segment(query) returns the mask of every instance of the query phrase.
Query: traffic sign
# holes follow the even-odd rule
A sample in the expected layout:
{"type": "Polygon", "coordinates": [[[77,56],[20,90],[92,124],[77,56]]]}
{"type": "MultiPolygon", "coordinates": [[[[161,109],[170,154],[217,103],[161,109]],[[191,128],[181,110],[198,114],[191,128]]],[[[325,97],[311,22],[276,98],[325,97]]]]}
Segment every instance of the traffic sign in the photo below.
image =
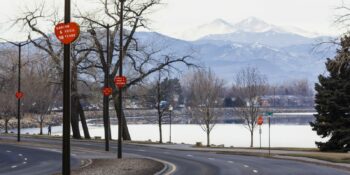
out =
{"type": "Polygon", "coordinates": [[[69,22],[71,23],[60,23],[55,26],[55,34],[58,39],[64,44],[69,44],[75,41],[79,36],[80,32],[80,28],[78,24],[74,22],[69,22]]]}
{"type": "Polygon", "coordinates": [[[127,78],[124,76],[117,76],[114,78],[114,82],[116,86],[120,89],[124,87],[127,81],[127,78]]]}
{"type": "Polygon", "coordinates": [[[263,117],[261,116],[259,116],[257,122],[258,125],[262,125],[263,123],[263,117]]]}
{"type": "Polygon", "coordinates": [[[266,116],[272,116],[273,114],[273,112],[266,112],[266,114],[265,112],[266,116]]]}
{"type": "Polygon", "coordinates": [[[20,91],[17,91],[15,95],[17,99],[21,99],[24,95],[24,93],[20,91]]]}
{"type": "Polygon", "coordinates": [[[105,97],[106,96],[110,96],[112,93],[112,88],[110,87],[104,87],[102,91],[105,97]]]}

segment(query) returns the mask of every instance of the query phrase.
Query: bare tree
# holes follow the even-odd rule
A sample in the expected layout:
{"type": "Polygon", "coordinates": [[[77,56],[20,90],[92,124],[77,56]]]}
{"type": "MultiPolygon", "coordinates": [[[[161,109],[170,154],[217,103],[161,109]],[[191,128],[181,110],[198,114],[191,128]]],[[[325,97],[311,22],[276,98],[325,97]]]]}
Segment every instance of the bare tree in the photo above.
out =
{"type": "Polygon", "coordinates": [[[210,70],[206,71],[207,70],[198,70],[193,73],[193,75],[187,80],[189,96],[188,99],[188,104],[191,108],[191,113],[192,111],[193,116],[197,122],[206,133],[207,137],[207,147],[211,146],[210,145],[210,134],[216,123],[218,115],[215,112],[215,107],[219,106],[218,102],[219,100],[219,96],[223,89],[223,80],[216,77],[214,73],[210,70]]]}
{"type": "Polygon", "coordinates": [[[250,147],[253,147],[253,141],[254,131],[256,127],[258,115],[261,113],[259,100],[261,96],[265,94],[267,90],[267,82],[266,77],[259,73],[258,68],[248,67],[239,71],[235,76],[233,90],[235,96],[240,98],[245,101],[246,104],[240,107],[234,107],[236,113],[244,122],[245,127],[250,131],[251,137],[250,147]]]}
{"type": "MultiPolygon", "coordinates": [[[[147,14],[150,13],[153,8],[160,4],[161,0],[143,0],[141,1],[126,1],[125,8],[124,20],[127,30],[124,31],[124,43],[123,48],[124,54],[123,62],[127,68],[126,72],[127,72],[128,81],[125,87],[120,90],[125,91],[132,86],[142,83],[144,79],[157,72],[163,70],[175,69],[174,64],[179,63],[183,63],[188,66],[192,66],[194,65],[190,62],[191,56],[187,55],[183,56],[179,56],[175,53],[164,53],[162,48],[157,48],[151,43],[140,43],[135,36],[137,30],[141,28],[147,28],[147,14]]],[[[97,12],[87,13],[80,13],[77,17],[83,20],[82,26],[89,32],[92,38],[92,42],[95,46],[91,51],[99,58],[99,62],[95,66],[106,73],[108,68],[110,68],[111,72],[109,76],[111,80],[118,74],[120,62],[116,60],[119,56],[119,46],[115,39],[120,31],[120,2],[117,0],[101,0],[100,3],[101,7],[97,12]],[[112,26],[111,31],[109,47],[111,51],[110,57],[106,59],[104,44],[105,32],[101,32],[101,26],[108,26],[106,25],[112,26]]],[[[121,116],[117,116],[119,121],[123,121],[123,140],[131,140],[124,114],[121,116]]],[[[109,86],[113,88],[112,99],[114,102],[115,110],[118,111],[118,91],[121,91],[114,85],[116,84],[110,82],[109,86]]]]}
{"type": "Polygon", "coordinates": [[[33,63],[28,65],[25,73],[26,76],[24,80],[23,79],[24,91],[27,93],[26,98],[24,98],[24,103],[27,108],[29,108],[28,112],[30,112],[38,115],[37,119],[39,123],[40,129],[40,135],[43,135],[43,130],[44,116],[50,113],[54,100],[59,89],[56,84],[53,84],[49,81],[51,80],[50,67],[46,65],[47,64],[43,61],[33,63]]]}
{"type": "MultiPolygon", "coordinates": [[[[107,72],[108,66],[111,70],[109,76],[112,80],[116,75],[121,63],[117,61],[119,48],[118,43],[115,38],[120,31],[120,2],[117,0],[97,0],[98,4],[96,12],[81,12],[75,15],[80,21],[82,31],[87,31],[88,33],[83,32],[79,40],[74,43],[72,47],[72,117],[71,121],[74,138],[80,138],[78,120],[79,122],[79,115],[83,125],[84,133],[87,128],[84,116],[79,99],[83,95],[79,93],[76,85],[78,81],[84,81],[78,75],[84,74],[102,82],[103,78],[99,77],[99,73],[107,72]],[[105,32],[101,30],[101,24],[105,26],[110,25],[111,29],[110,41],[109,45],[110,55],[109,59],[106,59],[106,50],[104,46],[106,37],[105,32]]],[[[145,78],[160,70],[175,69],[174,63],[183,63],[188,66],[194,65],[189,62],[192,56],[180,56],[176,53],[164,53],[161,48],[156,48],[150,43],[139,43],[135,36],[136,31],[140,28],[146,28],[147,20],[146,16],[151,12],[152,8],[160,4],[160,0],[144,0],[142,1],[127,1],[125,4],[125,20],[126,30],[124,32],[124,63],[127,68],[128,77],[128,81],[126,85],[121,91],[125,91],[132,86],[142,82],[145,78]]],[[[20,24],[29,32],[28,37],[32,44],[38,48],[50,58],[50,62],[53,66],[53,70],[56,76],[55,83],[62,83],[62,52],[62,46],[53,35],[45,33],[45,29],[41,26],[54,26],[62,20],[58,17],[57,9],[47,9],[42,5],[33,10],[29,10],[16,20],[16,24],[20,24]],[[32,36],[39,36],[39,39],[34,40],[32,36]]],[[[118,121],[123,121],[123,140],[131,140],[124,114],[118,117],[118,121]]],[[[113,88],[112,98],[117,112],[118,104],[117,96],[119,90],[111,80],[109,86],[113,88]]]]}
{"type": "Polygon", "coordinates": [[[174,106],[175,102],[175,96],[180,96],[181,90],[181,86],[178,80],[179,79],[169,79],[168,77],[164,78],[165,77],[164,72],[160,71],[159,70],[157,77],[155,77],[155,79],[151,84],[148,89],[148,95],[146,96],[147,102],[151,106],[157,110],[158,121],[159,131],[159,138],[160,136],[159,142],[162,143],[162,124],[164,121],[165,113],[169,111],[169,109],[170,105],[174,106]]]}
{"type": "MultiPolygon", "coordinates": [[[[47,64],[52,65],[51,70],[51,82],[57,84],[62,84],[63,77],[63,62],[61,58],[62,57],[63,49],[62,44],[53,36],[45,32],[48,26],[49,26],[53,29],[55,25],[59,23],[62,19],[58,17],[57,9],[53,8],[49,9],[43,3],[32,10],[30,9],[23,13],[23,16],[18,18],[15,22],[15,24],[22,25],[22,27],[28,31],[28,38],[32,45],[33,45],[39,50],[34,50],[32,51],[40,52],[48,57],[47,64]],[[39,37],[38,39],[33,39],[33,35],[39,37]]],[[[89,42],[86,42],[86,36],[82,35],[76,42],[72,44],[72,63],[71,70],[72,78],[71,76],[72,90],[72,112],[71,123],[74,138],[81,138],[79,127],[79,116],[82,123],[85,138],[90,138],[88,128],[85,119],[84,112],[81,107],[80,99],[82,95],[78,91],[77,85],[79,81],[85,81],[78,76],[84,74],[87,76],[91,76],[93,72],[91,71],[92,66],[88,66],[93,62],[89,56],[90,52],[89,47],[92,47],[89,42]]]]}
{"type": "Polygon", "coordinates": [[[0,115],[0,119],[4,119],[5,129],[5,133],[8,133],[8,124],[11,118],[15,117],[17,112],[17,108],[15,95],[16,84],[15,80],[17,75],[17,69],[18,63],[16,57],[17,59],[17,53],[10,49],[3,49],[2,51],[1,49],[0,62],[0,115]]]}

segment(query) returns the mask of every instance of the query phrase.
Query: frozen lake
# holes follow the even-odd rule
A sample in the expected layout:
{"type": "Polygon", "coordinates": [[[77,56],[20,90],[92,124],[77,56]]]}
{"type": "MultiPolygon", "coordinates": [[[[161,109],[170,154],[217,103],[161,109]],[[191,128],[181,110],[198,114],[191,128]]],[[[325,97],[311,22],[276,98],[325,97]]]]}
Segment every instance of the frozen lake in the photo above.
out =
{"type": "MultiPolygon", "coordinates": [[[[292,147],[315,148],[315,141],[324,141],[325,139],[320,138],[311,128],[309,125],[288,125],[276,124],[271,126],[271,147],[292,147]]],[[[223,144],[226,146],[247,147],[250,145],[250,133],[242,124],[217,124],[211,132],[211,143],[216,145],[223,144]]],[[[172,142],[194,144],[197,142],[201,142],[206,145],[206,134],[199,125],[173,124],[172,127],[172,142]]],[[[153,141],[159,140],[158,124],[144,124],[134,125],[130,124],[129,129],[130,133],[133,140],[144,141],[150,139],[153,141]]],[[[100,125],[89,125],[89,129],[91,137],[100,136],[103,138],[104,134],[104,128],[100,125]]],[[[262,127],[262,147],[268,147],[268,125],[264,124],[262,127]]],[[[164,124],[162,128],[163,130],[163,142],[169,141],[169,124],[164,124]]],[[[254,135],[254,146],[259,148],[259,130],[257,126],[254,135]]],[[[52,128],[52,135],[62,135],[62,126],[57,126],[52,128]]],[[[36,134],[40,132],[38,128],[33,128],[31,129],[22,129],[22,133],[36,134]]],[[[112,138],[116,140],[118,133],[118,129],[117,125],[112,125],[112,138]]],[[[47,134],[47,127],[42,130],[47,134]]]]}

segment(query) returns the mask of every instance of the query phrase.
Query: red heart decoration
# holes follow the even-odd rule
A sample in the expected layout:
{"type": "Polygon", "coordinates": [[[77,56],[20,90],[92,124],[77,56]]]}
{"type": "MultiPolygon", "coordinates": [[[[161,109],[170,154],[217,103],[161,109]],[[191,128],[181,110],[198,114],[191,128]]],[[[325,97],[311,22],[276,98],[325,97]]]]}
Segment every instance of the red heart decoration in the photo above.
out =
{"type": "Polygon", "coordinates": [[[80,28],[78,24],[74,22],[69,22],[71,23],[60,23],[55,26],[55,34],[58,39],[59,40],[64,44],[69,44],[75,41],[79,36],[80,32],[80,28]]]}
{"type": "Polygon", "coordinates": [[[102,91],[105,97],[106,96],[110,96],[112,93],[112,88],[108,87],[104,87],[102,91]]]}
{"type": "Polygon", "coordinates": [[[24,95],[24,93],[20,91],[17,91],[15,95],[17,99],[21,99],[24,95]]]}
{"type": "Polygon", "coordinates": [[[127,78],[124,76],[116,76],[114,80],[115,85],[120,89],[124,87],[127,82],[127,78]]]}

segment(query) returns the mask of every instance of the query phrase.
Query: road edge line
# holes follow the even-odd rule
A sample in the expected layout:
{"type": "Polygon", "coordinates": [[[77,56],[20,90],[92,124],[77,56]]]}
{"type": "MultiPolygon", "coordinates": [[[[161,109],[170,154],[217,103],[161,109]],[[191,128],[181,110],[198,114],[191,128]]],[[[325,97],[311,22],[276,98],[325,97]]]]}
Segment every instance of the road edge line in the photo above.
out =
{"type": "Polygon", "coordinates": [[[86,159],[82,160],[87,162],[86,163],[79,167],[81,168],[85,168],[89,166],[93,163],[93,160],[91,159],[86,159]]]}
{"type": "Polygon", "coordinates": [[[173,174],[176,170],[176,165],[167,161],[151,157],[145,157],[145,158],[160,162],[161,163],[164,165],[163,169],[155,173],[154,175],[169,175],[173,174]]]}

